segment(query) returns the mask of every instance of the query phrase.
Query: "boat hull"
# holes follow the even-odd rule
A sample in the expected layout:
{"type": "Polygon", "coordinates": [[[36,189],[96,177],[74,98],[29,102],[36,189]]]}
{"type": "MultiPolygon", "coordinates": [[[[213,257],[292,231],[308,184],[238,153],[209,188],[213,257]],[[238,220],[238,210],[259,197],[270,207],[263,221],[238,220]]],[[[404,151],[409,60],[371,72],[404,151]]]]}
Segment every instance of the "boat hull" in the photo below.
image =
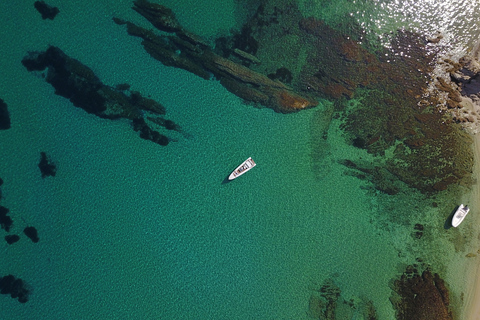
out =
{"type": "Polygon", "coordinates": [[[456,227],[461,224],[464,219],[470,210],[468,207],[461,204],[457,209],[452,219],[452,226],[455,227],[456,227]]]}
{"type": "Polygon", "coordinates": [[[256,164],[250,156],[247,160],[246,160],[240,165],[229,175],[228,180],[233,180],[242,175],[256,166],[256,164]]]}

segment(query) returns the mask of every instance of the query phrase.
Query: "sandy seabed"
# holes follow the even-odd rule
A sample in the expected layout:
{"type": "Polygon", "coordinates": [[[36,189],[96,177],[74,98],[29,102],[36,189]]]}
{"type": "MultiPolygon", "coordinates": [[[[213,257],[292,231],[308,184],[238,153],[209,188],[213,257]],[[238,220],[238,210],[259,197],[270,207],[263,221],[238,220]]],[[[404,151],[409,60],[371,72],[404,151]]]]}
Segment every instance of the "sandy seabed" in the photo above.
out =
{"type": "MultiPolygon", "coordinates": [[[[470,274],[466,276],[472,278],[468,280],[471,285],[467,290],[465,297],[465,303],[464,315],[466,320],[480,320],[480,264],[477,262],[470,274]]],[[[474,176],[478,182],[480,179],[480,134],[476,134],[474,137],[474,155],[476,161],[474,171],[474,176]]],[[[478,183],[474,185],[472,192],[470,206],[473,208],[472,213],[477,212],[480,204],[480,187],[478,183]]],[[[476,214],[474,222],[476,225],[480,225],[480,215],[476,214]]]]}

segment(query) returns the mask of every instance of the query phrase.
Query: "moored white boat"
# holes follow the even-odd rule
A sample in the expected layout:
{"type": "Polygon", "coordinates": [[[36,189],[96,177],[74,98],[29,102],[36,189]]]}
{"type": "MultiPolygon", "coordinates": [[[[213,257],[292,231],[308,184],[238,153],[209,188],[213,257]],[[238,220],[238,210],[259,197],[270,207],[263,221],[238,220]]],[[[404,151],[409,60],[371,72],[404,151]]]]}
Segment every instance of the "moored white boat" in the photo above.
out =
{"type": "Polygon", "coordinates": [[[232,180],[236,178],[253,168],[256,164],[252,158],[250,157],[246,160],[240,165],[229,175],[228,180],[232,180]]]}
{"type": "Polygon", "coordinates": [[[453,227],[457,227],[464,219],[470,210],[471,209],[467,207],[469,206],[464,206],[462,203],[457,209],[452,219],[452,225],[453,227]]]}

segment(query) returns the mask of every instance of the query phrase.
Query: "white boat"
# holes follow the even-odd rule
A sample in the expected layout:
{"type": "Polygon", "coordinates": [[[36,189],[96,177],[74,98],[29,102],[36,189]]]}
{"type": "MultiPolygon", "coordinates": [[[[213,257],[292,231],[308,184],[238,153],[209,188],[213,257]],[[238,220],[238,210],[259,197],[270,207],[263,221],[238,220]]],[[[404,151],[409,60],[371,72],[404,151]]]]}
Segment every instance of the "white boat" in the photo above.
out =
{"type": "Polygon", "coordinates": [[[467,207],[469,206],[464,206],[462,203],[457,209],[452,219],[452,225],[453,227],[457,227],[464,219],[470,210],[471,209],[467,207]]]}
{"type": "Polygon", "coordinates": [[[232,180],[236,178],[253,168],[256,164],[252,158],[250,157],[246,160],[239,166],[229,175],[228,180],[232,180]]]}

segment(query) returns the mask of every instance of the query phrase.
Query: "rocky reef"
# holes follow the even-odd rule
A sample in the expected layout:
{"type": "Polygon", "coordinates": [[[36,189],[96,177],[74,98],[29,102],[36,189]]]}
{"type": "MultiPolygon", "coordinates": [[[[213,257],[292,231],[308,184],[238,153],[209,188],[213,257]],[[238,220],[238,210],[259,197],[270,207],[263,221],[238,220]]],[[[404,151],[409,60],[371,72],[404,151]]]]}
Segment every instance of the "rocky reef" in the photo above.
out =
{"type": "Polygon", "coordinates": [[[10,128],[11,126],[10,113],[9,113],[7,104],[1,99],[0,100],[0,130],[5,130],[10,128]]]}
{"type": "Polygon", "coordinates": [[[20,238],[18,235],[9,235],[5,236],[5,238],[6,241],[8,245],[9,243],[9,245],[17,242],[21,239],[20,238]]]}
{"type": "Polygon", "coordinates": [[[37,243],[39,240],[38,233],[35,227],[29,226],[24,229],[24,234],[29,238],[33,241],[31,242],[37,243]]]}
{"type": "Polygon", "coordinates": [[[137,91],[130,91],[124,84],[114,88],[103,84],[90,68],[84,65],[79,61],[68,56],[57,47],[51,46],[43,52],[31,52],[22,60],[22,64],[30,71],[42,71],[47,69],[46,81],[55,88],[55,93],[68,99],[77,107],[81,108],[88,112],[107,119],[115,119],[124,118],[132,120],[132,126],[136,131],[140,131],[140,137],[164,146],[170,142],[169,138],[156,130],[161,126],[181,132],[181,127],[170,120],[161,118],[166,112],[164,106],[152,99],[144,97],[137,91]],[[137,126],[139,122],[143,123],[142,127],[137,126]],[[143,119],[147,117],[153,121],[143,119]]]}
{"type": "Polygon", "coordinates": [[[49,5],[43,1],[35,1],[34,5],[35,9],[39,12],[44,20],[47,19],[53,20],[60,11],[57,7],[52,7],[54,6],[49,5]]]}
{"type": "MultiPolygon", "coordinates": [[[[22,279],[16,278],[12,275],[8,275],[0,278],[0,294],[9,294],[12,298],[17,299],[21,303],[26,303],[29,297],[30,291],[27,287],[22,279]]],[[[0,206],[0,222],[1,226],[6,232],[10,232],[13,222],[12,218],[7,214],[11,211],[4,206],[0,206]]],[[[36,228],[30,226],[25,228],[24,233],[35,243],[39,241],[39,240],[36,228]]],[[[9,234],[4,237],[7,244],[12,245],[20,240],[20,236],[13,234],[9,234]]],[[[3,185],[3,181],[4,180],[0,179],[0,186],[3,185]]],[[[0,196],[0,200],[2,199],[0,196]]]]}
{"type": "Polygon", "coordinates": [[[25,303],[28,301],[29,291],[26,286],[23,280],[19,278],[16,278],[12,275],[8,275],[0,278],[0,292],[3,294],[9,294],[12,298],[17,299],[21,303],[25,303]]]}
{"type": "Polygon", "coordinates": [[[341,290],[332,279],[327,279],[320,287],[313,292],[310,298],[308,314],[310,318],[314,319],[323,320],[350,319],[356,319],[377,320],[378,318],[373,302],[369,300],[359,299],[349,299],[348,301],[343,298],[341,294],[341,290]]]}
{"type": "Polygon", "coordinates": [[[394,288],[396,295],[392,296],[391,300],[396,310],[396,319],[403,320],[450,320],[454,319],[452,313],[449,309],[450,300],[448,290],[444,282],[437,273],[433,273],[427,269],[421,273],[413,266],[409,266],[399,279],[395,281],[394,288]]]}
{"type": "Polygon", "coordinates": [[[353,146],[362,149],[375,156],[374,162],[350,159],[343,161],[350,169],[354,168],[361,173],[356,176],[365,178],[374,183],[377,189],[393,195],[405,187],[415,188],[424,193],[432,193],[447,189],[449,185],[471,185],[471,178],[473,163],[472,140],[467,133],[458,126],[449,114],[441,111],[438,107],[438,99],[434,96],[427,95],[428,85],[440,49],[435,47],[423,36],[404,30],[392,35],[391,48],[385,49],[368,50],[368,43],[363,46],[349,36],[341,34],[324,23],[313,18],[307,18],[300,21],[300,26],[308,35],[307,40],[315,49],[311,51],[319,53],[308,57],[299,77],[299,81],[305,83],[306,89],[329,99],[334,99],[336,113],[343,121],[342,127],[346,140],[353,146]]]}
{"type": "MultiPolygon", "coordinates": [[[[437,40],[404,30],[387,36],[391,39],[390,48],[378,46],[362,38],[362,30],[352,19],[350,28],[355,31],[347,34],[316,18],[303,17],[295,1],[260,1],[252,5],[250,16],[240,29],[227,36],[216,38],[214,47],[181,26],[171,9],[143,0],[136,0],[133,8],[150,22],[161,34],[156,33],[119,18],[113,18],[118,25],[126,25],[129,34],[143,39],[142,45],[150,55],[165,65],[181,68],[206,79],[216,78],[230,91],[246,101],[270,107],[279,112],[292,112],[315,106],[319,98],[334,101],[334,118],[342,118],[346,141],[376,156],[375,162],[369,164],[348,158],[349,170],[359,172],[358,176],[371,180],[379,191],[394,194],[406,186],[428,193],[446,190],[449,185],[470,185],[473,164],[472,141],[451,116],[438,108],[438,98],[426,94],[429,81],[441,48],[437,40]]],[[[145,136],[151,135],[143,130],[139,120],[138,130],[145,136]]]]}
{"type": "MultiPolygon", "coordinates": [[[[318,102],[310,95],[299,93],[289,86],[277,79],[272,79],[261,73],[216,53],[202,38],[186,30],[180,25],[171,9],[158,4],[151,3],[145,0],[136,0],[133,9],[142,15],[156,28],[172,35],[159,35],[150,30],[138,26],[132,23],[118,18],[114,18],[115,23],[127,26],[127,31],[130,35],[139,37],[143,39],[142,44],[146,51],[154,58],[166,65],[181,68],[208,80],[214,77],[228,90],[246,101],[270,107],[279,112],[292,112],[316,106],[318,102]]],[[[258,62],[257,58],[252,54],[235,47],[236,55],[251,62],[258,62]]]]}
{"type": "Polygon", "coordinates": [[[8,213],[11,211],[9,209],[3,206],[0,206],[0,224],[2,228],[3,229],[8,232],[9,232],[11,227],[13,223],[13,221],[9,215],[8,217],[8,213]]]}

